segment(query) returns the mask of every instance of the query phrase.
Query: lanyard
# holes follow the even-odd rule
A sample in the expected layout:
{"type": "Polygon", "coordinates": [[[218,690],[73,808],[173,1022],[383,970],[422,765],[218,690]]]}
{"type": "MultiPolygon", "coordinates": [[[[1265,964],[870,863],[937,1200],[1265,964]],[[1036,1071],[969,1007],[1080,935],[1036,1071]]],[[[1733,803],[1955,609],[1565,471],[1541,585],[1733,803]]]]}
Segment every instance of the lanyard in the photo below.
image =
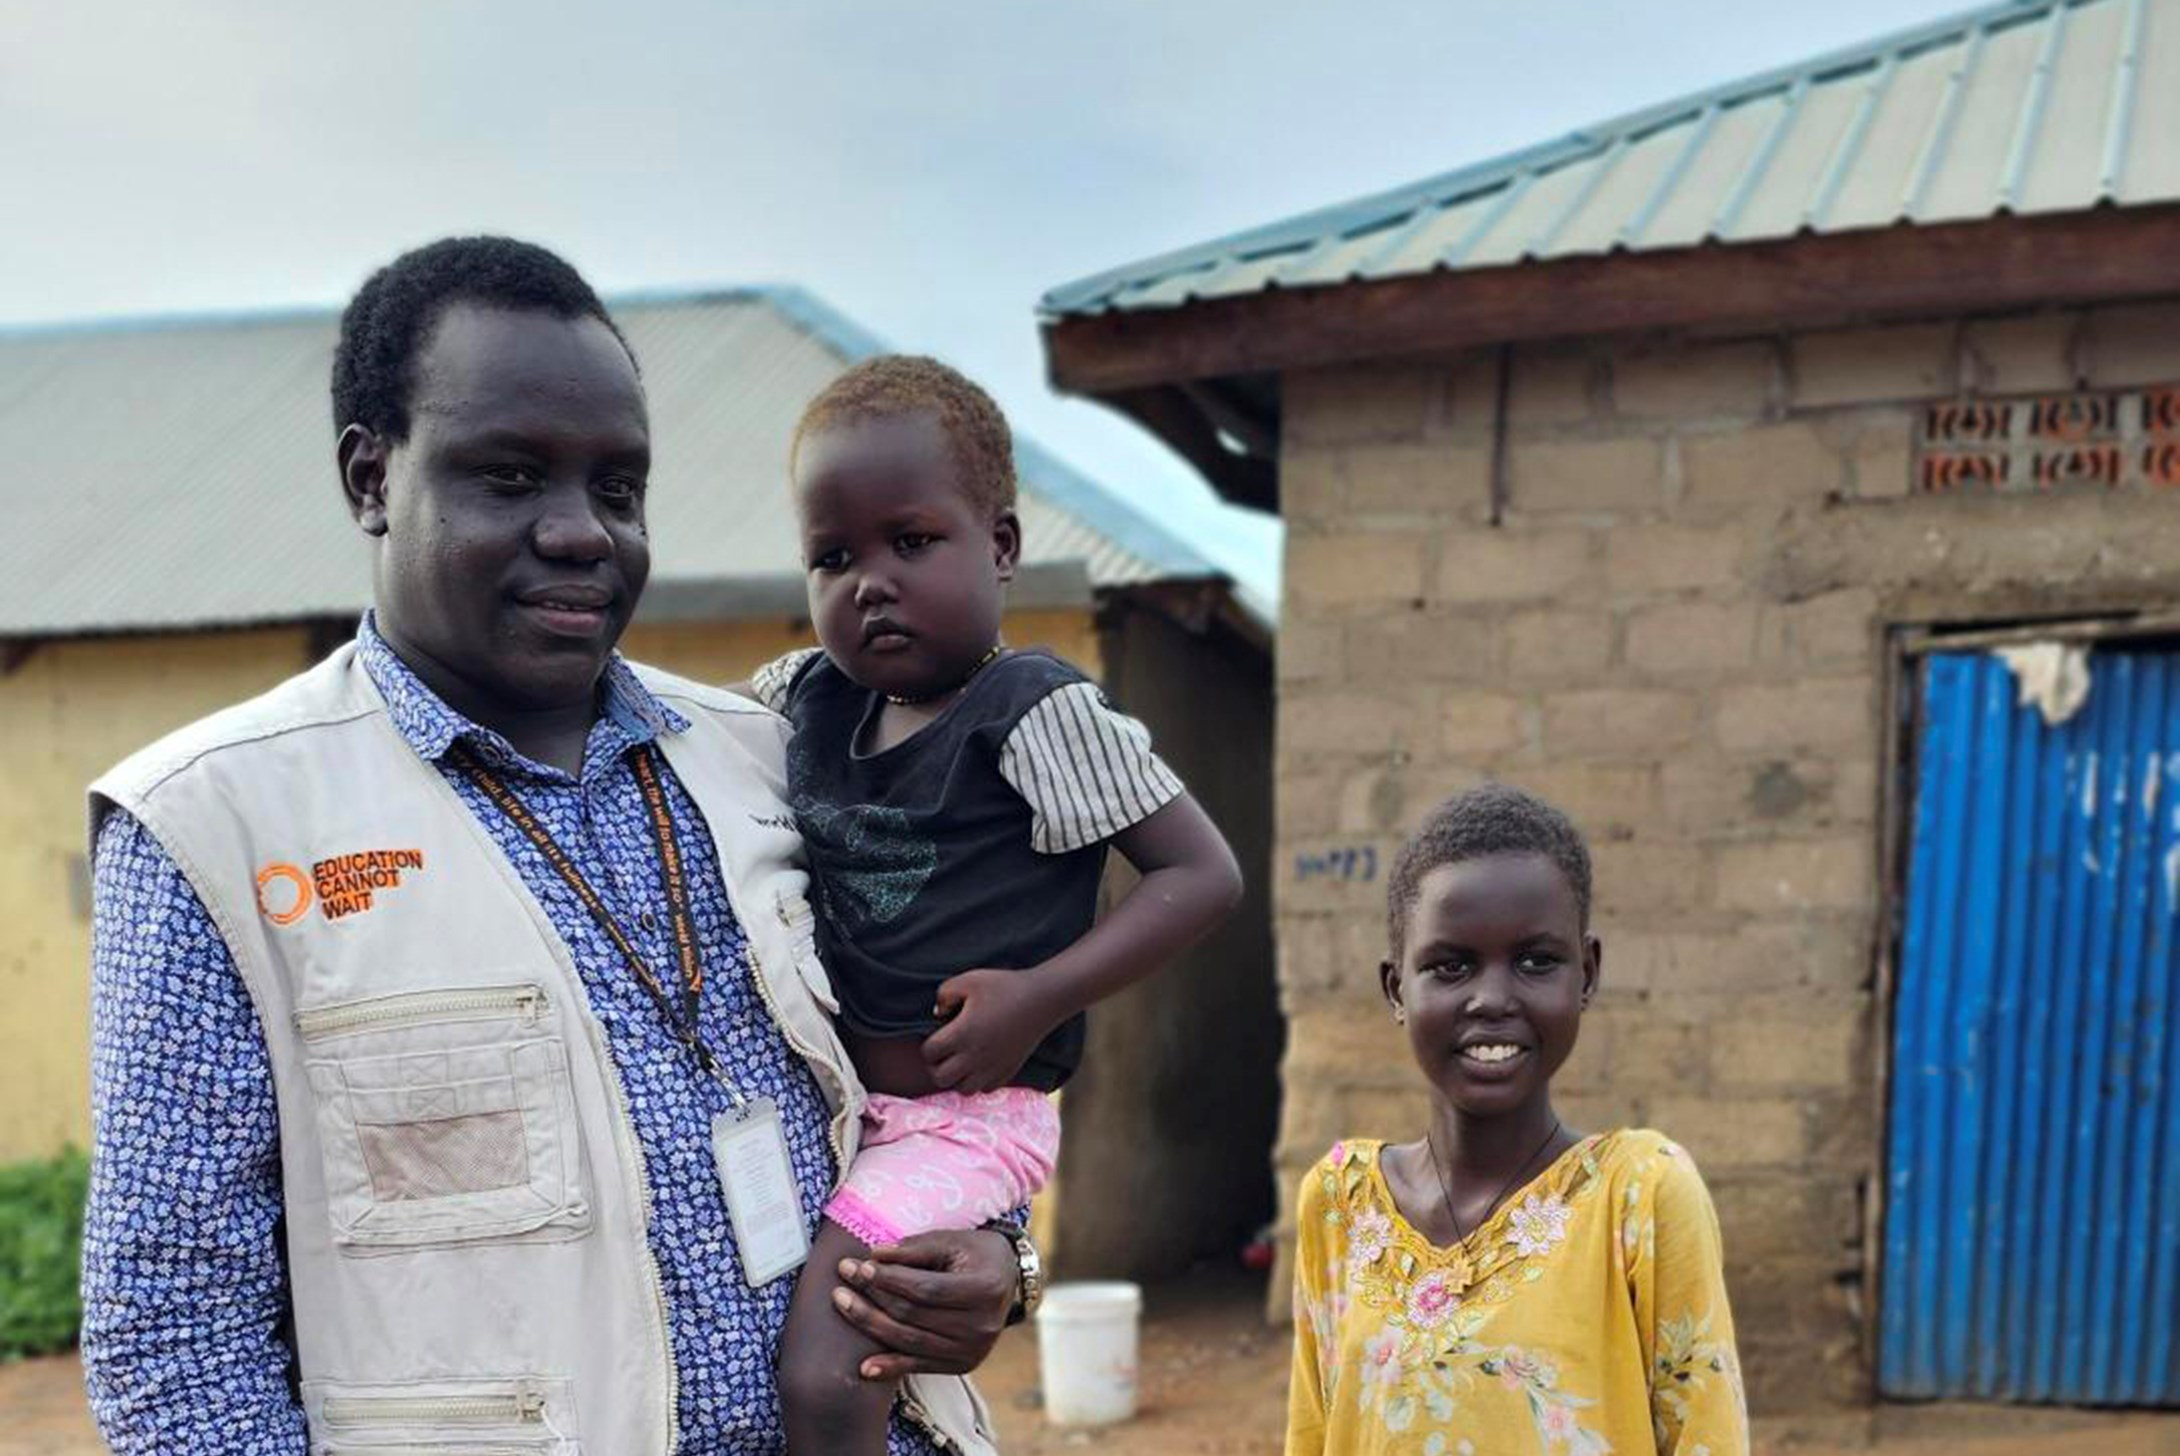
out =
{"type": "Polygon", "coordinates": [[[599,894],[564,849],[504,782],[482,763],[466,744],[455,744],[449,756],[542,855],[614,945],[662,1013],[675,1036],[742,1107],[747,1099],[724,1075],[698,1033],[698,1011],[704,976],[687,887],[685,868],[674,835],[670,808],[654,759],[656,750],[640,750],[630,762],[643,794],[663,874],[668,910],[680,971],[678,996],[670,993],[599,894]]]}

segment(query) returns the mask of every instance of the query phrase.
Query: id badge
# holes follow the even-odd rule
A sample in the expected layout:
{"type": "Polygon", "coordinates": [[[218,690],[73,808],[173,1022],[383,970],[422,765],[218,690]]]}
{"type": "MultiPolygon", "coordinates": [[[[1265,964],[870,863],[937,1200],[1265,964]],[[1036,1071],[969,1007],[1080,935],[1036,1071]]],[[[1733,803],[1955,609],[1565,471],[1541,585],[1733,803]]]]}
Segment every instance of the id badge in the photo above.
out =
{"type": "Polygon", "coordinates": [[[799,1267],[808,1257],[809,1243],[802,1216],[801,1201],[776,1106],[769,1098],[751,1098],[744,1107],[715,1115],[712,1125],[712,1150],[748,1285],[758,1288],[799,1267]]]}

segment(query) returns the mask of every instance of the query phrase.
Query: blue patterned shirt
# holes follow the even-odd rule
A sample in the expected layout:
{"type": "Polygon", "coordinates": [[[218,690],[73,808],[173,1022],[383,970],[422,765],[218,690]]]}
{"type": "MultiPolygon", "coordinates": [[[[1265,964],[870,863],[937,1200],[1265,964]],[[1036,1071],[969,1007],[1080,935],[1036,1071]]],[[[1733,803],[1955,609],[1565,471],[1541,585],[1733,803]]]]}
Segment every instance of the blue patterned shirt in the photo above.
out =
{"type": "MultiPolygon", "coordinates": [[[[307,1436],[291,1383],[277,1111],[263,1030],[228,948],[175,862],[136,819],[112,814],[96,845],[93,980],[93,1178],[85,1233],[83,1357],[94,1416],[115,1453],[304,1456],[307,1436]]],[[[662,875],[630,752],[690,725],[648,692],[622,661],[612,662],[579,777],[523,757],[503,738],[456,714],[399,660],[367,618],[359,634],[360,656],[407,742],[441,771],[513,863],[567,944],[622,1080],[655,1202],[647,1235],[663,1281],[679,1385],[680,1452],[691,1456],[783,1450],[773,1363],[794,1280],[747,1288],[713,1165],[709,1129],[727,1094],[696,1066],[608,939],[538,851],[445,756],[461,739],[502,776],[575,861],[655,967],[676,965],[662,875]]],[[[698,1027],[726,1073],[747,1092],[776,1099],[812,1229],[834,1176],[826,1107],[813,1076],[768,1017],[752,985],[746,939],[729,906],[714,845],[694,803],[669,772],[665,776],[707,976],[698,1027]]],[[[931,1451],[928,1441],[896,1417],[889,1447],[895,1456],[931,1451]]]]}

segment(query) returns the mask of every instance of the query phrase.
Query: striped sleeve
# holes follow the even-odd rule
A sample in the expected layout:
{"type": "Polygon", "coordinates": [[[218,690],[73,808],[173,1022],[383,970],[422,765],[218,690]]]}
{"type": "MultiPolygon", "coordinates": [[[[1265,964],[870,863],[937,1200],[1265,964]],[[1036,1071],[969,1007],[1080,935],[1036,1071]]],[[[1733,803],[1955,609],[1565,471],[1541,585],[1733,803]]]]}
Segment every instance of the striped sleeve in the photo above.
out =
{"type": "Polygon", "coordinates": [[[812,647],[792,651],[764,665],[751,674],[750,683],[753,695],[766,707],[779,714],[786,715],[790,688],[802,668],[823,649],[812,647]]]}
{"type": "Polygon", "coordinates": [[[1110,708],[1094,683],[1076,682],[1053,691],[1024,714],[1002,743],[999,771],[1032,808],[1032,849],[1043,854],[1066,853],[1108,840],[1154,814],[1184,791],[1180,779],[1152,752],[1149,733],[1141,723],[1110,708]]]}

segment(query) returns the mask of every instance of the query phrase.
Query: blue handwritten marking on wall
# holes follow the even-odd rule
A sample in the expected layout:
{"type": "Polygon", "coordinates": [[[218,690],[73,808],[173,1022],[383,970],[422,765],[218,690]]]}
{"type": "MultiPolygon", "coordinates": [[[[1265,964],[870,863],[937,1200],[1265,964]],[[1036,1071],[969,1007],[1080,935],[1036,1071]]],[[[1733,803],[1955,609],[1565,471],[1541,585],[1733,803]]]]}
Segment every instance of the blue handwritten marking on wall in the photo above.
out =
{"type": "Polygon", "coordinates": [[[1378,873],[1378,853],[1373,845],[1332,847],[1320,850],[1298,852],[1295,857],[1294,875],[1299,882],[1322,879],[1360,883],[1374,881],[1378,873]]]}

